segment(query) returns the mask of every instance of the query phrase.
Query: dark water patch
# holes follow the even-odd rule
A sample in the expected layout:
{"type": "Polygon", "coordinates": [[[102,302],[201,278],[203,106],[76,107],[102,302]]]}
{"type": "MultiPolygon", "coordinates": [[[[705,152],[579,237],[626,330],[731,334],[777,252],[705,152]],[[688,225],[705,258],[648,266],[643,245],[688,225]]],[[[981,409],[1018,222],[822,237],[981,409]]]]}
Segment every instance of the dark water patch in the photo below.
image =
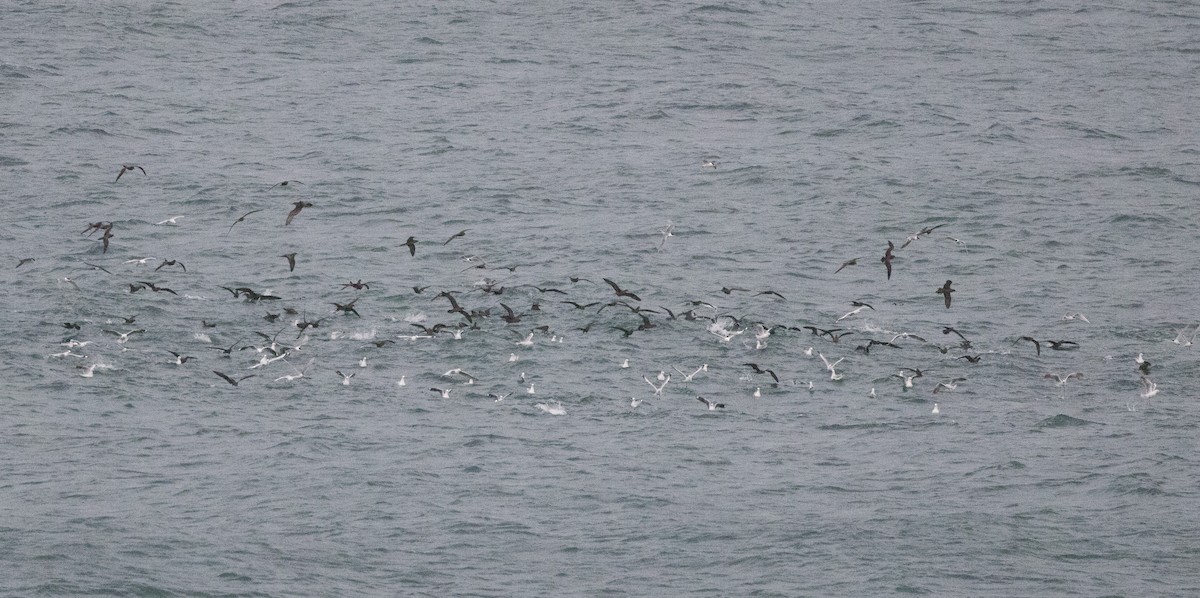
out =
{"type": "Polygon", "coordinates": [[[1078,427],[1092,425],[1105,425],[1100,423],[1076,418],[1063,414],[1059,414],[1040,421],[1035,425],[1035,428],[1042,429],[1063,428],[1078,427]]]}

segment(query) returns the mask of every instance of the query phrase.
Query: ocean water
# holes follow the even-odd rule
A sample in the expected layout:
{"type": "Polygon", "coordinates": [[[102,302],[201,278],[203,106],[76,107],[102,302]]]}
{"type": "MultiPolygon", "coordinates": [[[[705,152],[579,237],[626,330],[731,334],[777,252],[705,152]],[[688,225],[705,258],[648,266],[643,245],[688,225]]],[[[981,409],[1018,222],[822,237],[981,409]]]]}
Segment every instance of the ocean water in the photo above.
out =
{"type": "Polygon", "coordinates": [[[0,240],[4,387],[0,395],[0,593],[7,596],[676,595],[753,596],[1193,596],[1200,592],[1196,325],[1200,110],[1200,11],[1193,3],[664,3],[266,2],[8,4],[0,34],[0,240]],[[221,288],[245,287],[280,299],[250,302],[221,288]],[[112,223],[108,250],[86,226],[112,223]],[[890,279],[880,261],[890,240],[897,247],[890,279]],[[270,342],[299,348],[268,364],[270,342]],[[949,278],[955,290],[949,309],[935,291],[949,278]],[[478,314],[467,324],[441,292],[478,314]],[[803,326],[850,333],[835,342],[803,326]],[[412,324],[451,326],[428,336],[412,324]],[[603,278],[639,296],[619,298],[603,278]],[[873,306],[843,319],[855,300],[873,306]],[[1084,374],[1060,385],[1045,375],[1084,374]],[[312,203],[284,224],[296,201],[312,203]]]}

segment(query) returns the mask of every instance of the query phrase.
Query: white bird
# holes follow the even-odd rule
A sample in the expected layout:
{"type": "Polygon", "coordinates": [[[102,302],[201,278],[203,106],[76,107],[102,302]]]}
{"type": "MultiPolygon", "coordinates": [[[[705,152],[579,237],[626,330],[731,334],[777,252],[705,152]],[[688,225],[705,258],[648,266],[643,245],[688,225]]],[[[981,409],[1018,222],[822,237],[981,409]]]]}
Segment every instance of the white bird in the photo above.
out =
{"type": "Polygon", "coordinates": [[[535,392],[534,383],[530,382],[526,392],[531,395],[536,394],[535,392]]]}
{"type": "Polygon", "coordinates": [[[402,375],[399,381],[397,381],[397,385],[398,387],[402,387],[406,386],[405,375],[402,375]]]}
{"type": "Polygon", "coordinates": [[[670,381],[671,377],[668,374],[665,379],[661,385],[656,386],[647,376],[643,375],[643,380],[648,384],[654,389],[654,395],[662,395],[662,392],[665,387],[670,381]]]}
{"type": "Polygon", "coordinates": [[[628,358],[625,358],[621,364],[620,366],[622,369],[626,369],[630,367],[628,358]]]}
{"type": "Polygon", "coordinates": [[[663,372],[661,369],[656,378],[657,378],[658,381],[663,381],[665,380],[667,375],[664,370],[663,372]]]}
{"type": "Polygon", "coordinates": [[[690,374],[688,374],[679,369],[678,367],[672,366],[674,370],[684,376],[683,381],[686,382],[691,382],[694,376],[702,371],[707,371],[708,367],[708,364],[703,364],[690,374]]]}
{"type": "Polygon", "coordinates": [[[364,368],[368,367],[367,361],[367,357],[363,357],[359,362],[358,364],[360,368],[364,368]]]}
{"type": "Polygon", "coordinates": [[[156,259],[152,256],[150,257],[129,259],[122,263],[126,264],[135,263],[139,265],[146,265],[148,261],[156,259]]]}
{"type": "Polygon", "coordinates": [[[177,224],[177,220],[185,216],[176,216],[156,223],[156,225],[162,225],[169,224],[173,225],[177,224]]]}
{"type": "Polygon", "coordinates": [[[346,375],[339,370],[335,372],[342,377],[342,386],[350,386],[350,379],[356,375],[353,372],[348,375],[346,375]]]}
{"type": "Polygon", "coordinates": [[[711,168],[715,170],[719,164],[715,161],[710,159],[704,159],[701,167],[707,168],[711,168]]]}
{"type": "Polygon", "coordinates": [[[643,401],[642,399],[638,399],[635,397],[631,397],[631,406],[632,408],[636,408],[641,405],[643,401]]]}
{"type": "Polygon", "coordinates": [[[708,410],[713,411],[719,408],[724,410],[725,406],[723,403],[715,403],[701,396],[696,399],[703,403],[707,406],[708,410]]]}
{"type": "Polygon", "coordinates": [[[86,355],[72,353],[71,349],[67,349],[67,350],[63,352],[50,354],[46,355],[47,358],[56,358],[71,357],[86,358],[86,355]]]}
{"type": "Polygon", "coordinates": [[[858,307],[851,311],[838,318],[835,322],[839,322],[847,318],[857,314],[868,307],[864,305],[859,307],[858,307]]]}
{"type": "Polygon", "coordinates": [[[1140,365],[1146,362],[1145,361],[1142,351],[1141,353],[1140,351],[1135,359],[1135,362],[1140,365]]]}
{"type": "Polygon", "coordinates": [[[70,348],[81,348],[93,343],[93,341],[78,341],[74,339],[70,339],[68,342],[62,343],[60,345],[70,348]]]}
{"type": "Polygon", "coordinates": [[[1064,376],[1056,374],[1048,373],[1043,376],[1044,378],[1054,380],[1056,381],[1056,386],[1063,386],[1068,381],[1074,378],[1083,378],[1083,374],[1080,372],[1073,372],[1064,376]]]}
{"type": "Polygon", "coordinates": [[[1063,316],[1062,320],[1074,320],[1078,319],[1086,323],[1091,323],[1088,319],[1084,314],[1080,313],[1070,313],[1063,316]]]}
{"type": "Polygon", "coordinates": [[[510,391],[509,393],[499,394],[493,393],[489,393],[489,397],[494,398],[494,402],[498,403],[501,402],[510,395],[512,394],[510,391]]]}
{"type": "Polygon", "coordinates": [[[104,332],[120,337],[115,341],[119,344],[123,344],[126,343],[131,335],[145,332],[145,329],[136,329],[123,333],[107,329],[103,329],[104,332]]]}
{"type": "Polygon", "coordinates": [[[58,279],[59,282],[67,283],[73,286],[77,290],[81,290],[77,283],[69,277],[63,277],[58,279]]]}
{"type": "Polygon", "coordinates": [[[921,373],[917,373],[913,375],[909,376],[904,375],[903,369],[900,373],[892,375],[892,377],[897,377],[903,380],[903,384],[904,388],[913,388],[913,380],[918,377],[921,377],[921,373]]]}
{"type": "Polygon", "coordinates": [[[761,387],[756,386],[755,390],[752,395],[755,398],[760,398],[761,396],[761,387]]]}
{"type": "Polygon", "coordinates": [[[874,387],[873,386],[867,396],[872,398],[876,397],[876,392],[874,387]]]}
{"type": "Polygon", "coordinates": [[[93,377],[95,368],[98,365],[94,363],[88,366],[77,366],[77,370],[78,368],[84,371],[79,375],[82,377],[89,378],[93,377]]]}
{"type": "Polygon", "coordinates": [[[281,376],[275,379],[274,382],[285,381],[290,382],[300,378],[303,378],[308,368],[312,365],[316,358],[311,358],[302,369],[293,368],[295,374],[281,376]]]}
{"type": "Polygon", "coordinates": [[[552,401],[549,403],[537,403],[536,406],[543,411],[551,415],[565,415],[566,411],[565,409],[559,401],[552,401]]]}
{"type": "Polygon", "coordinates": [[[447,389],[432,388],[431,386],[430,391],[437,392],[441,394],[441,398],[446,399],[450,399],[450,394],[453,388],[447,389]]]}
{"type": "Polygon", "coordinates": [[[828,370],[833,371],[834,369],[844,358],[839,358],[836,362],[831,363],[820,353],[817,354],[828,370]]]}
{"type": "Polygon", "coordinates": [[[522,346],[531,346],[534,344],[533,340],[534,334],[535,333],[531,332],[521,340],[516,342],[517,345],[522,346]]]}
{"type": "Polygon", "coordinates": [[[660,230],[659,232],[662,236],[658,249],[661,251],[663,248],[667,239],[674,236],[673,233],[674,226],[672,222],[668,220],[668,224],[665,229],[660,230]]]}
{"type": "Polygon", "coordinates": [[[954,378],[953,380],[940,382],[936,385],[933,391],[934,394],[939,393],[941,389],[951,390],[955,390],[960,382],[966,381],[966,378],[954,378]]]}
{"type": "Polygon", "coordinates": [[[510,355],[508,359],[508,362],[514,362],[518,360],[518,356],[514,353],[510,353],[510,355]]]}
{"type": "Polygon", "coordinates": [[[773,328],[769,328],[764,325],[760,323],[756,324],[755,336],[756,340],[764,340],[770,336],[773,328]]]}
{"type": "Polygon", "coordinates": [[[1154,397],[1158,392],[1157,384],[1149,379],[1148,377],[1143,376],[1141,379],[1143,390],[1140,394],[1140,398],[1147,399],[1154,397]]]}
{"type": "Polygon", "coordinates": [[[936,415],[940,413],[940,411],[938,403],[935,403],[933,408],[931,412],[932,414],[936,415]]]}
{"type": "Polygon", "coordinates": [[[1194,331],[1193,329],[1191,336],[1187,338],[1187,332],[1190,326],[1185,326],[1179,330],[1176,337],[1172,342],[1178,344],[1185,346],[1191,346],[1200,330],[1200,325],[1198,325],[1194,331]]]}
{"type": "Polygon", "coordinates": [[[813,355],[814,348],[812,347],[808,347],[808,348],[802,351],[802,352],[805,356],[810,357],[813,355]]]}

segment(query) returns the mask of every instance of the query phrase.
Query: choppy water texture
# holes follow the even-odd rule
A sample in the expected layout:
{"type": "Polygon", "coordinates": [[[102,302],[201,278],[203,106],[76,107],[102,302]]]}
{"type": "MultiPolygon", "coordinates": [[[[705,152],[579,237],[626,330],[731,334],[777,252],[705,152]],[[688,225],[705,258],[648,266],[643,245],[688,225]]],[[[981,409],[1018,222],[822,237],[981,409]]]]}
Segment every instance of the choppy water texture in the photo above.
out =
{"type": "Polygon", "coordinates": [[[0,36],[0,185],[5,388],[0,393],[0,594],[15,595],[966,595],[1194,596],[1198,591],[1197,348],[1171,340],[1199,324],[1195,250],[1200,182],[1196,84],[1200,77],[1200,11],[1191,2],[1031,3],[528,3],[252,2],[9,4],[0,36]],[[297,344],[298,319],[321,322],[296,354],[253,370],[264,335],[297,344]],[[428,340],[409,322],[459,324],[442,290],[469,310],[492,310],[456,341],[447,330],[428,340]],[[727,342],[683,316],[695,300],[698,315],[733,314],[747,330],[727,342]],[[639,295],[646,320],[620,304],[604,277],[639,295]],[[1142,353],[1161,392],[1143,400],[1136,355],[1142,353]],[[90,222],[113,223],[109,251],[82,230],[90,222]],[[220,286],[276,294],[280,301],[245,302],[220,286]],[[1078,342],[1075,350],[1040,349],[1018,337],[1078,342]],[[912,336],[859,354],[854,348],[904,331],[912,336]],[[898,246],[890,281],[880,261],[889,239],[898,246]],[[802,326],[852,330],[836,344],[802,326]],[[779,327],[757,349],[753,322],[779,327]],[[74,337],[83,357],[49,357],[74,337]],[[673,374],[660,396],[641,379],[673,374]],[[288,227],[283,220],[295,201],[311,202],[288,227]],[[874,307],[836,323],[856,299],[874,307]],[[817,355],[842,360],[833,381],[817,355]],[[933,291],[953,279],[952,307],[933,291]],[[1043,375],[1083,372],[1060,387],[1043,375]],[[141,280],[177,292],[130,291],[141,280]],[[909,390],[895,374],[923,370],[909,390]],[[212,371],[251,377],[232,387],[212,371]],[[352,299],[361,318],[334,311],[352,299]],[[523,317],[506,324],[501,301],[523,317]],[[909,234],[942,225],[901,249],[909,234]],[[966,378],[935,397],[936,383],[966,378]],[[708,412],[697,395],[727,405],[708,412]]]}

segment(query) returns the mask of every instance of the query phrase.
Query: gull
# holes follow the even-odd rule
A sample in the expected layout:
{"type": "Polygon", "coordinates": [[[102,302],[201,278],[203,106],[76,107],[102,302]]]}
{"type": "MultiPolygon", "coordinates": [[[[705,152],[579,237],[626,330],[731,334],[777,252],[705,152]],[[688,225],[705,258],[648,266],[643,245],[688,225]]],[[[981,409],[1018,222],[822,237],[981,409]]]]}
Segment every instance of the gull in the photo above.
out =
{"type": "Polygon", "coordinates": [[[625,358],[622,362],[620,366],[622,369],[626,369],[630,367],[628,358],[625,358]]]}
{"type": "Polygon", "coordinates": [[[56,358],[71,357],[86,358],[87,356],[85,355],[73,353],[71,349],[67,349],[67,350],[63,352],[50,354],[46,355],[46,358],[56,358]]]}
{"type": "Polygon", "coordinates": [[[715,170],[718,166],[718,164],[716,161],[709,159],[704,159],[702,163],[702,168],[711,168],[715,170]]]}
{"type": "Polygon", "coordinates": [[[935,402],[934,406],[931,412],[932,414],[936,415],[940,413],[939,405],[935,402]]]}
{"type": "Polygon", "coordinates": [[[912,370],[916,373],[910,376],[905,375],[904,370],[902,370],[897,374],[892,375],[892,377],[897,377],[902,379],[904,388],[913,388],[913,380],[923,376],[923,373],[919,370],[912,370]]]}
{"type": "Polygon", "coordinates": [[[832,363],[829,362],[827,358],[824,357],[824,355],[818,352],[819,357],[829,371],[833,371],[834,369],[844,358],[840,358],[836,361],[832,363]]]}
{"type": "Polygon", "coordinates": [[[534,334],[532,331],[521,340],[516,342],[517,345],[522,346],[531,346],[534,344],[533,340],[534,334]]]}
{"type": "Polygon", "coordinates": [[[251,378],[255,376],[254,374],[247,375],[237,379],[235,379],[221,372],[215,370],[211,370],[216,374],[233,386],[238,386],[240,382],[244,381],[246,379],[251,378]]]}
{"type": "Polygon", "coordinates": [[[1143,390],[1140,394],[1141,399],[1149,399],[1156,395],[1158,392],[1157,384],[1152,381],[1147,377],[1143,376],[1141,382],[1143,390]]]}
{"type": "Polygon", "coordinates": [[[1080,372],[1073,372],[1064,376],[1056,374],[1048,373],[1043,376],[1044,378],[1054,380],[1056,381],[1056,386],[1063,386],[1068,381],[1074,378],[1079,378],[1081,379],[1085,376],[1080,372]]]}
{"type": "Polygon", "coordinates": [[[857,314],[869,306],[864,305],[859,307],[858,307],[851,311],[838,318],[835,322],[839,322],[847,318],[857,314]]]}
{"type": "Polygon", "coordinates": [[[144,168],[138,165],[133,165],[123,164],[114,182],[118,181],[123,175],[126,171],[131,171],[136,169],[142,171],[144,176],[146,176],[146,172],[144,168]]]}
{"type": "Polygon", "coordinates": [[[172,354],[176,358],[174,363],[177,365],[182,365],[189,360],[194,358],[190,356],[185,356],[180,354],[173,351],[168,350],[167,352],[172,354]]]}
{"type": "Polygon", "coordinates": [[[168,224],[173,225],[177,224],[176,220],[185,217],[181,215],[166,219],[156,223],[156,225],[163,225],[168,224]]]}
{"type": "Polygon", "coordinates": [[[72,348],[81,348],[93,343],[95,341],[78,341],[74,339],[70,339],[69,341],[61,344],[61,346],[72,348]]]}
{"type": "Polygon", "coordinates": [[[232,223],[227,231],[227,235],[235,225],[245,220],[246,217],[255,213],[262,211],[262,209],[256,209],[248,212],[244,214],[232,223]]]}
{"type": "Polygon", "coordinates": [[[774,327],[769,328],[761,323],[756,323],[755,336],[756,340],[763,340],[769,337],[774,327]]]}
{"type": "Polygon", "coordinates": [[[722,403],[715,403],[699,395],[697,398],[698,401],[703,403],[707,406],[708,410],[713,411],[717,409],[724,409],[725,405],[722,403]]]}
{"type": "Polygon", "coordinates": [[[79,369],[82,370],[81,377],[90,378],[94,376],[94,371],[98,364],[94,363],[88,366],[75,366],[79,369]]]}
{"type": "Polygon", "coordinates": [[[63,277],[58,279],[58,282],[62,282],[67,283],[73,286],[77,290],[81,290],[77,283],[69,277],[63,277]]]}
{"type": "Polygon", "coordinates": [[[514,353],[510,353],[510,355],[508,359],[508,362],[514,362],[518,360],[518,356],[514,353]]]}
{"type": "Polygon", "coordinates": [[[666,375],[665,371],[662,370],[661,369],[656,378],[659,381],[663,381],[665,380],[667,375],[666,375]]]}
{"type": "Polygon", "coordinates": [[[1193,331],[1190,337],[1187,337],[1187,332],[1191,325],[1185,326],[1179,330],[1175,338],[1172,342],[1179,345],[1186,346],[1191,346],[1198,333],[1200,333],[1200,325],[1193,331]]]}
{"type": "Polygon", "coordinates": [[[119,337],[116,342],[119,344],[124,344],[129,340],[129,336],[133,334],[144,333],[146,329],[136,329],[123,333],[107,329],[101,329],[105,332],[119,337]]]}
{"type": "Polygon", "coordinates": [[[545,412],[551,415],[565,415],[566,413],[565,409],[559,401],[552,401],[549,403],[537,403],[536,407],[545,412]]]}
{"type": "Polygon", "coordinates": [[[316,358],[311,358],[302,369],[297,369],[293,367],[295,374],[282,376],[274,380],[275,382],[284,381],[290,382],[303,377],[307,369],[312,365],[316,358]]]}
{"type": "Polygon", "coordinates": [[[659,244],[658,248],[660,251],[664,249],[663,248],[667,239],[674,236],[673,233],[674,225],[669,219],[667,226],[663,229],[658,232],[662,234],[662,238],[659,244]]]}
{"type": "Polygon", "coordinates": [[[293,203],[294,207],[287,215],[285,222],[285,226],[289,225],[293,220],[304,208],[314,206],[311,202],[298,201],[293,203]]]}
{"type": "Polygon", "coordinates": [[[945,306],[948,310],[951,305],[951,294],[956,290],[951,288],[951,280],[946,280],[945,284],[940,288],[936,290],[936,293],[943,295],[945,306]]]}
{"type": "Polygon", "coordinates": [[[335,373],[342,377],[342,386],[350,386],[350,379],[357,375],[353,372],[348,375],[343,373],[340,370],[336,370],[335,373]]]}
{"type": "Polygon", "coordinates": [[[303,185],[305,184],[300,181],[296,180],[286,180],[271,186],[268,190],[269,191],[277,187],[281,186],[286,187],[291,183],[295,183],[303,185]]]}
{"type": "Polygon", "coordinates": [[[405,375],[402,375],[400,379],[400,380],[397,381],[397,385],[398,387],[402,387],[406,386],[405,375]]]}
{"type": "Polygon", "coordinates": [[[919,240],[923,236],[928,236],[935,230],[945,225],[945,223],[929,227],[925,227],[916,233],[907,237],[905,243],[901,246],[901,250],[915,240],[919,240]]]}
{"type": "Polygon", "coordinates": [[[429,391],[437,392],[441,394],[441,398],[446,399],[450,399],[450,394],[453,390],[452,388],[448,389],[442,389],[431,387],[429,391]]]}
{"type": "Polygon", "coordinates": [[[636,408],[642,404],[643,400],[642,399],[638,399],[635,397],[631,397],[631,402],[630,404],[632,408],[636,408]]]}
{"type": "Polygon", "coordinates": [[[1069,313],[1063,316],[1062,320],[1081,320],[1086,323],[1091,323],[1088,319],[1084,314],[1080,313],[1069,313]]]}
{"type": "Polygon", "coordinates": [[[533,382],[530,382],[527,389],[526,393],[531,395],[536,394],[533,382]]]}
{"type": "Polygon", "coordinates": [[[506,398],[512,394],[510,391],[509,393],[499,394],[493,393],[489,393],[489,397],[492,397],[496,403],[502,402],[506,398]]]}
{"type": "Polygon", "coordinates": [[[939,393],[941,389],[951,390],[955,390],[959,382],[966,381],[966,378],[955,378],[951,380],[940,382],[936,385],[933,391],[933,395],[939,393]]]}
{"type": "Polygon", "coordinates": [[[810,357],[812,356],[815,348],[810,346],[802,351],[802,352],[806,357],[810,357]]]}
{"type": "Polygon", "coordinates": [[[359,362],[358,364],[360,368],[364,368],[368,367],[367,361],[367,357],[364,356],[359,362]]]}
{"type": "Polygon", "coordinates": [[[755,391],[751,395],[755,398],[760,398],[761,396],[761,387],[757,386],[756,385],[755,391]]]}
{"type": "Polygon", "coordinates": [[[675,371],[684,376],[683,381],[686,382],[691,382],[694,376],[702,371],[708,371],[708,364],[703,364],[695,369],[691,374],[687,374],[678,368],[679,367],[672,366],[675,371]]]}
{"type": "Polygon", "coordinates": [[[876,397],[876,392],[874,387],[873,386],[868,394],[868,397],[872,398],[876,397]]]}
{"type": "Polygon", "coordinates": [[[671,377],[668,375],[661,385],[656,386],[647,376],[643,375],[643,380],[648,384],[654,389],[654,395],[662,395],[663,390],[670,381],[671,377]]]}
{"type": "Polygon", "coordinates": [[[260,355],[259,362],[254,365],[249,367],[248,369],[257,369],[265,366],[285,358],[290,354],[286,351],[271,358],[265,355],[260,355]]]}
{"type": "Polygon", "coordinates": [[[148,261],[152,260],[157,258],[151,256],[151,257],[140,258],[136,258],[124,261],[123,264],[135,263],[139,265],[146,265],[148,261]]]}

